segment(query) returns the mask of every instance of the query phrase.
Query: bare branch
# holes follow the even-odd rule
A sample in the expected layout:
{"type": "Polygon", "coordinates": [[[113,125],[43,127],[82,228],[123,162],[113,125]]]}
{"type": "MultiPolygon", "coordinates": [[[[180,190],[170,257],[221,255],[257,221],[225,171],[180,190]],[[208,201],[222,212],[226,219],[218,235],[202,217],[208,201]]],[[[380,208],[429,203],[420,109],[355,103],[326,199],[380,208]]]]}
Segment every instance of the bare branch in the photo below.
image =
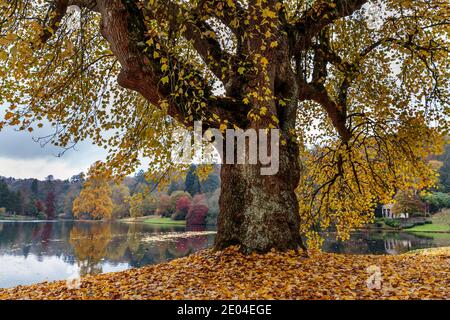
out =
{"type": "Polygon", "coordinates": [[[352,15],[356,11],[360,9],[369,0],[352,0],[340,1],[342,0],[327,1],[321,0],[323,1],[318,1],[307,11],[303,15],[294,25],[288,26],[291,38],[291,49],[294,54],[310,47],[312,43],[312,39],[318,35],[323,28],[341,18],[352,15]]]}

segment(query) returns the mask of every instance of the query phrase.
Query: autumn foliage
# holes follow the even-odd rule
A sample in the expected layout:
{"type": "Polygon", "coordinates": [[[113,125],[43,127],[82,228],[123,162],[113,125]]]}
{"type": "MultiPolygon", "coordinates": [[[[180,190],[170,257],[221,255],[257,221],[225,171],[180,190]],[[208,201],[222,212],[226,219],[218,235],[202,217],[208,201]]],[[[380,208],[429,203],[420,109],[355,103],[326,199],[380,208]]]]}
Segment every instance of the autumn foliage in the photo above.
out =
{"type": "Polygon", "coordinates": [[[169,196],[165,194],[161,194],[159,198],[158,206],[157,207],[156,214],[160,215],[163,217],[169,217],[173,212],[173,210],[170,199],[170,196],[169,196]]]}
{"type": "Polygon", "coordinates": [[[54,192],[49,191],[46,197],[45,204],[45,213],[47,217],[47,219],[55,219],[56,217],[55,197],[55,196],[54,192]]]}
{"type": "Polygon", "coordinates": [[[173,216],[172,214],[172,219],[177,220],[184,220],[190,209],[192,204],[192,201],[190,197],[186,196],[182,196],[177,200],[176,205],[176,211],[173,216]]]}
{"type": "MultiPolygon", "coordinates": [[[[56,131],[42,140],[69,149],[86,138],[109,151],[108,168],[120,177],[131,174],[141,163],[140,155],[149,160],[149,171],[158,176],[174,170],[172,156],[179,142],[172,134],[181,127],[191,129],[195,121],[202,121],[205,129],[280,129],[280,171],[273,177],[256,174],[261,164],[223,165],[217,249],[239,242],[250,252],[303,247],[299,230],[312,246],[319,242],[321,229],[336,228],[338,238],[348,239],[350,231],[372,221],[375,205],[390,201],[397,190],[430,188],[436,184],[436,174],[427,161],[430,154],[442,151],[441,136],[448,134],[450,59],[448,48],[450,5],[446,0],[395,0],[373,1],[366,0],[206,1],[106,1],[98,0],[0,1],[0,76],[0,103],[8,106],[0,122],[0,128],[8,126],[31,132],[51,123],[56,131]],[[235,214],[246,214],[245,219],[236,219],[235,214]],[[258,233],[253,238],[247,232],[258,233]]],[[[84,203],[77,202],[77,212],[98,211],[100,216],[110,216],[106,189],[97,194],[83,192],[84,203]],[[99,208],[94,207],[93,198],[100,199],[99,208]]],[[[161,205],[157,212],[169,217],[176,208],[161,205]]],[[[198,183],[190,179],[188,187],[193,195],[199,191],[198,183]]],[[[200,217],[204,208],[197,208],[200,217]]]]}
{"type": "Polygon", "coordinates": [[[110,219],[113,211],[113,204],[111,198],[111,189],[110,189],[108,176],[103,171],[99,170],[100,163],[97,163],[92,166],[89,172],[89,177],[82,188],[80,195],[75,200],[73,204],[73,213],[76,218],[89,218],[97,220],[100,219],[110,219]]]}
{"type": "Polygon", "coordinates": [[[192,205],[190,207],[186,217],[186,225],[189,226],[204,225],[206,222],[206,217],[208,212],[208,208],[205,196],[204,194],[198,194],[196,195],[195,195],[192,201],[192,205]]]}
{"type": "Polygon", "coordinates": [[[43,214],[45,211],[45,206],[43,202],[42,201],[38,199],[39,200],[36,200],[34,204],[36,209],[36,212],[39,214],[43,214]]]}
{"type": "Polygon", "coordinates": [[[413,190],[409,190],[405,191],[400,191],[395,197],[395,202],[392,208],[393,215],[398,215],[406,213],[410,215],[415,214],[419,214],[424,215],[426,211],[426,205],[420,198],[418,193],[413,190]]]}
{"type": "Polygon", "coordinates": [[[205,250],[167,263],[128,270],[121,272],[82,277],[80,289],[68,289],[65,281],[61,281],[30,286],[21,286],[10,289],[0,289],[0,299],[166,299],[229,299],[302,299],[450,299],[450,293],[448,268],[449,258],[449,250],[436,249],[426,254],[419,253],[393,256],[381,255],[359,255],[331,254],[311,252],[309,258],[298,252],[277,253],[242,255],[237,248],[233,247],[223,251],[205,250]]]}

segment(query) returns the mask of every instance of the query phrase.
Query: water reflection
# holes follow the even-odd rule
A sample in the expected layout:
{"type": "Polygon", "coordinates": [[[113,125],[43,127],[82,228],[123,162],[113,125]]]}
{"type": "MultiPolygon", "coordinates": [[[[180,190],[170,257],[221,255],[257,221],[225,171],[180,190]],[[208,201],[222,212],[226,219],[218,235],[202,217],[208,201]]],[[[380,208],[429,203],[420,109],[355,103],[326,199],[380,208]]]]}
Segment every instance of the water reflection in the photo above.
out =
{"type": "Polygon", "coordinates": [[[215,235],[199,230],[192,236],[184,227],[176,226],[154,226],[141,223],[125,224],[127,223],[78,222],[62,221],[60,222],[0,222],[0,287],[9,287],[21,284],[27,284],[50,280],[66,279],[75,266],[78,273],[82,275],[123,270],[132,267],[138,267],[184,256],[203,248],[211,246],[215,235]],[[182,237],[172,237],[164,239],[166,234],[180,234],[182,237]],[[145,240],[162,237],[163,241],[147,241],[145,240]]]}
{"type": "MultiPolygon", "coordinates": [[[[116,271],[153,264],[188,255],[200,249],[212,246],[215,234],[200,227],[188,230],[181,226],[168,226],[133,223],[129,224],[117,222],[106,223],[98,222],[80,222],[62,221],[56,222],[0,222],[0,287],[9,287],[46,281],[65,279],[75,271],[82,275],[116,271]]],[[[438,246],[450,246],[450,234],[418,235],[405,232],[391,232],[359,231],[352,234],[348,242],[335,241],[335,234],[326,235],[323,251],[353,254],[400,254],[414,249],[438,246]]]]}
{"type": "Polygon", "coordinates": [[[405,253],[411,250],[434,247],[441,246],[446,246],[450,245],[450,234],[447,238],[437,239],[431,234],[426,235],[403,232],[386,232],[370,230],[365,230],[352,233],[349,241],[342,242],[335,239],[335,234],[328,234],[325,241],[322,249],[327,252],[354,254],[400,254],[405,253]]]}
{"type": "Polygon", "coordinates": [[[94,224],[89,226],[75,225],[70,232],[70,236],[69,243],[72,245],[77,263],[79,267],[79,271],[80,275],[93,274],[97,274],[102,272],[101,260],[102,261],[104,257],[109,257],[108,246],[112,237],[110,224],[94,224]]]}
{"type": "Polygon", "coordinates": [[[390,254],[397,254],[400,252],[406,251],[410,251],[412,246],[412,241],[410,240],[389,239],[384,241],[384,243],[385,251],[390,254]]]}

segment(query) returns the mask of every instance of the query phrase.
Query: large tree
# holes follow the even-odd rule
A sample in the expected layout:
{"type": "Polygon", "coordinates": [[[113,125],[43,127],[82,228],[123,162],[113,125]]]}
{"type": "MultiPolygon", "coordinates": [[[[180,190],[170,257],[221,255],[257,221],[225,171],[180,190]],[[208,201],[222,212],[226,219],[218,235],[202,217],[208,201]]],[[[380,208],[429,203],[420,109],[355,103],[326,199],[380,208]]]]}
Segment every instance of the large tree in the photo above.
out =
{"type": "Polygon", "coordinates": [[[239,243],[246,252],[294,249],[303,245],[299,230],[314,240],[318,229],[334,225],[343,239],[350,229],[371,220],[374,203],[388,200],[397,188],[418,187],[431,183],[432,171],[423,160],[439,146],[433,143],[437,136],[448,129],[450,5],[447,0],[169,0],[58,0],[48,1],[0,0],[0,101],[10,106],[0,127],[7,124],[31,131],[46,121],[54,125],[56,134],[42,138],[44,142],[51,141],[67,149],[88,136],[99,145],[110,147],[109,164],[120,174],[130,174],[139,163],[140,155],[150,157],[150,168],[160,172],[171,156],[170,131],[179,126],[192,127],[195,120],[202,120],[205,127],[255,129],[277,128],[281,130],[280,167],[276,175],[260,176],[261,164],[224,164],[221,169],[221,190],[216,249],[239,243]]]}

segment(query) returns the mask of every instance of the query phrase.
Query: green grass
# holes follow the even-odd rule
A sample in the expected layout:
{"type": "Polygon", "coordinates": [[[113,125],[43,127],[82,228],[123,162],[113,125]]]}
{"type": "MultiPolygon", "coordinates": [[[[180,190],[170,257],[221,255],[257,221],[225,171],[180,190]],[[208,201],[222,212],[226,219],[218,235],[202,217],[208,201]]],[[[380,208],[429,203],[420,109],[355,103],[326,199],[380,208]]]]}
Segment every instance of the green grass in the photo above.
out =
{"type": "Polygon", "coordinates": [[[436,224],[432,223],[434,224],[429,224],[416,226],[407,230],[407,231],[416,232],[450,232],[450,227],[449,225],[441,224],[436,224]]]}
{"type": "Polygon", "coordinates": [[[26,216],[17,215],[13,216],[7,215],[1,215],[0,213],[0,220],[12,220],[16,221],[25,220],[34,220],[39,218],[26,216]]]}
{"type": "Polygon", "coordinates": [[[417,232],[450,232],[450,210],[447,209],[435,214],[431,217],[432,224],[428,224],[417,226],[414,227],[406,230],[406,231],[417,232]]]}
{"type": "Polygon", "coordinates": [[[450,225],[450,209],[445,209],[440,212],[435,214],[431,217],[432,222],[435,224],[450,225]]]}
{"type": "Polygon", "coordinates": [[[431,238],[437,245],[441,245],[441,241],[442,243],[442,245],[448,245],[448,244],[450,240],[450,233],[436,232],[411,232],[416,236],[426,238],[431,238]]]}
{"type": "Polygon", "coordinates": [[[156,218],[151,218],[144,220],[144,222],[150,224],[169,225],[180,225],[184,226],[186,224],[185,220],[173,220],[169,218],[154,217],[156,218]]]}

